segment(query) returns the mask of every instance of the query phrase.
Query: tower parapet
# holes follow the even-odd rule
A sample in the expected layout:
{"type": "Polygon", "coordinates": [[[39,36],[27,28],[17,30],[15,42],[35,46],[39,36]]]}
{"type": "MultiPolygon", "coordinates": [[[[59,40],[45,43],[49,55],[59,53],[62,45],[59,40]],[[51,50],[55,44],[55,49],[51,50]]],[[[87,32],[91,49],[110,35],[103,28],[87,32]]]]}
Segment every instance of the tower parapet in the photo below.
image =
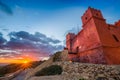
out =
{"type": "Polygon", "coordinates": [[[88,23],[90,19],[94,17],[95,18],[103,20],[105,20],[102,15],[101,11],[100,10],[89,7],[88,8],[85,12],[81,18],[82,19],[83,27],[86,23],[87,25],[87,21],[88,23]]]}
{"type": "Polygon", "coordinates": [[[75,37],[75,33],[68,33],[66,37],[67,39],[68,40],[73,39],[75,37]]]}
{"type": "Polygon", "coordinates": [[[66,36],[66,46],[69,50],[67,51],[72,52],[72,41],[75,36],[75,34],[73,33],[68,33],[66,36]]]}

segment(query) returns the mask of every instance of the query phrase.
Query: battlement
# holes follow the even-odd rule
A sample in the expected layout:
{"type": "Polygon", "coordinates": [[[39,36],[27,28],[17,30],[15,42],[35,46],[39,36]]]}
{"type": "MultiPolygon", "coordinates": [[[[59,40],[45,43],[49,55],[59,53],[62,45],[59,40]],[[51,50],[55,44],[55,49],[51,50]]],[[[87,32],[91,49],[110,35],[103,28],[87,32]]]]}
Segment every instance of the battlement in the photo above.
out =
{"type": "Polygon", "coordinates": [[[75,33],[68,33],[66,36],[67,41],[74,38],[75,37],[75,33]]]}
{"type": "Polygon", "coordinates": [[[81,18],[82,20],[83,25],[87,24],[87,21],[88,23],[91,18],[96,18],[100,20],[105,20],[102,15],[101,11],[100,10],[89,7],[88,8],[85,12],[81,18]]]}
{"type": "Polygon", "coordinates": [[[82,17],[86,15],[89,10],[91,11],[102,12],[99,10],[94,8],[88,7],[88,8],[85,12],[82,17]]]}

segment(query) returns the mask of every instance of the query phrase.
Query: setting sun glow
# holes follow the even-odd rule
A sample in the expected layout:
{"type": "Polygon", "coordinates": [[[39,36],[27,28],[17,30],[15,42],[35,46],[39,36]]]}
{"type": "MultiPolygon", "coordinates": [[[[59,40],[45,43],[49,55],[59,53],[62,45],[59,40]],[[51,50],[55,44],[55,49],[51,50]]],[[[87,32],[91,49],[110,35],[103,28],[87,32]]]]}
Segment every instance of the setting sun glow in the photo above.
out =
{"type": "Polygon", "coordinates": [[[22,63],[26,63],[25,64],[29,62],[26,60],[22,63]]]}
{"type": "Polygon", "coordinates": [[[17,59],[10,59],[6,58],[8,59],[4,58],[0,58],[0,63],[24,63],[25,64],[33,60],[29,59],[31,58],[27,58],[17,59]]]}

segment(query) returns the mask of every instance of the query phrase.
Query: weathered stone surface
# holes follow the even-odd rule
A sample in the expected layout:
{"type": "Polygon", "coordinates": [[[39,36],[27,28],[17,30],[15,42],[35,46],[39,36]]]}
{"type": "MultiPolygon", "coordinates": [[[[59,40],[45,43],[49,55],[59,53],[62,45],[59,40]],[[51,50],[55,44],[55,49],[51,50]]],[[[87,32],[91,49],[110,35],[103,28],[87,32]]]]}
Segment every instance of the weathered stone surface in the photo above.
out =
{"type": "Polygon", "coordinates": [[[73,80],[71,79],[76,80],[80,80],[78,79],[83,78],[87,80],[101,80],[99,79],[107,80],[111,79],[115,80],[113,79],[118,80],[120,79],[120,73],[119,75],[120,71],[119,69],[120,67],[119,65],[108,65],[96,64],[82,63],[72,62],[74,63],[68,62],[57,62],[55,63],[54,63],[51,65],[55,64],[59,65],[63,67],[63,71],[62,75],[64,76],[68,76],[67,79],[69,78],[69,80],[73,80]]]}
{"type": "Polygon", "coordinates": [[[61,61],[68,61],[69,60],[68,57],[68,50],[63,50],[61,53],[61,61]]]}

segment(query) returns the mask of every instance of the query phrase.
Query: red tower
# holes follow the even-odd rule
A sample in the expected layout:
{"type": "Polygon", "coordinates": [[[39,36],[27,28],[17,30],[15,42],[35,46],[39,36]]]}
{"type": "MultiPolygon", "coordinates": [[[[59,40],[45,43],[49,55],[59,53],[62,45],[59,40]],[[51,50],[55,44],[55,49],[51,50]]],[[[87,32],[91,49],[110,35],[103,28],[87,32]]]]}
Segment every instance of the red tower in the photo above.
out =
{"type": "Polygon", "coordinates": [[[119,21],[114,24],[107,24],[105,20],[102,15],[101,11],[96,9],[92,8],[89,7],[86,12],[85,12],[81,18],[82,20],[83,26],[82,24],[83,29],[77,34],[71,33],[67,34],[66,39],[66,47],[67,47],[69,52],[69,56],[70,60],[76,60],[82,62],[94,63],[111,64],[120,64],[120,21],[119,21]]]}
{"type": "Polygon", "coordinates": [[[74,39],[75,35],[74,33],[68,33],[66,37],[66,45],[68,49],[69,47],[69,50],[67,51],[72,52],[72,39],[74,39]]]}

